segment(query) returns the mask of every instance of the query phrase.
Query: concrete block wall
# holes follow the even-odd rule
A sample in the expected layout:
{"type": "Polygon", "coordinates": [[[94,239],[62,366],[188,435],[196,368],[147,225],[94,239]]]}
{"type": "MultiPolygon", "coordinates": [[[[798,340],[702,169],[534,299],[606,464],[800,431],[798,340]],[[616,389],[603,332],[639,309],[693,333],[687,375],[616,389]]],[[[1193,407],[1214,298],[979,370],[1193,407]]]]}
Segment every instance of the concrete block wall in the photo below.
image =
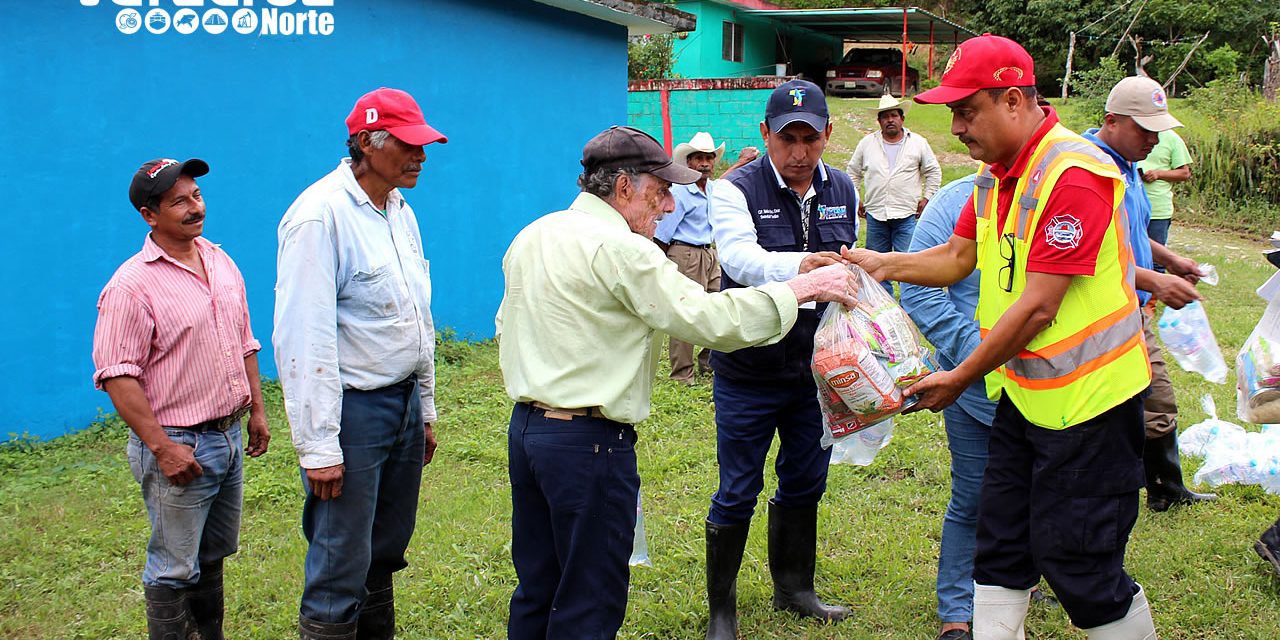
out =
{"type": "Polygon", "coordinates": [[[726,142],[725,158],[732,162],[744,146],[763,147],[758,125],[763,118],[766,101],[772,90],[788,78],[765,76],[763,77],[679,80],[635,81],[630,84],[628,100],[628,124],[649,133],[665,143],[662,101],[663,91],[667,93],[671,147],[688,140],[698,131],[707,131],[719,142],[726,142]]]}

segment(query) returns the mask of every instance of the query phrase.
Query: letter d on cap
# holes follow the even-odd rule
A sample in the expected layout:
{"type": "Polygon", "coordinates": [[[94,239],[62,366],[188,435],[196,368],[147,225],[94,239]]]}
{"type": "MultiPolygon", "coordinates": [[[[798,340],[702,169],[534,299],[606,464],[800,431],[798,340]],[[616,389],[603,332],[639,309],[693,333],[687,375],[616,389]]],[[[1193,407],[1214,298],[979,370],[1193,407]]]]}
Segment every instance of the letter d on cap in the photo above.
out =
{"type": "Polygon", "coordinates": [[[366,120],[366,124],[370,124],[375,123],[378,119],[378,111],[374,108],[367,108],[365,112],[366,120]]]}

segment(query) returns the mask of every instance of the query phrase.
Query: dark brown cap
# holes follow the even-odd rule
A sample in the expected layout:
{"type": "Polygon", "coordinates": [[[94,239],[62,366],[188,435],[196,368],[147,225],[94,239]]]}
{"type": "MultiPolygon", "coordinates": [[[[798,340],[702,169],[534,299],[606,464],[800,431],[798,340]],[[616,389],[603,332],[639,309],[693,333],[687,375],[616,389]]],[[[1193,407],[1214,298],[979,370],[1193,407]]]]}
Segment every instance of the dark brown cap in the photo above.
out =
{"type": "Polygon", "coordinates": [[[581,162],[586,172],[590,173],[602,169],[616,170],[621,169],[650,174],[674,184],[691,184],[702,178],[702,174],[695,170],[677,165],[665,151],[660,143],[647,133],[631,127],[613,126],[594,137],[585,145],[581,162]]]}

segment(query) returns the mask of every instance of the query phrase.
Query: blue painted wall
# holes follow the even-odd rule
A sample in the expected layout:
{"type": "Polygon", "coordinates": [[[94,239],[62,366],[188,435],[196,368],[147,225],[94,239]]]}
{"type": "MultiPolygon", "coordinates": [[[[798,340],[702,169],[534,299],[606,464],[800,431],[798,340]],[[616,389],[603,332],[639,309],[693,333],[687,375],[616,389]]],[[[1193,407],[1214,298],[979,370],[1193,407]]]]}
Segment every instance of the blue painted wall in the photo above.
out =
{"type": "MultiPolygon", "coordinates": [[[[254,333],[265,346],[260,358],[265,376],[276,376],[270,346],[277,222],[298,192],[333,168],[346,151],[344,119],[358,95],[382,85],[406,89],[418,99],[430,123],[450,137],[448,145],[431,145],[420,185],[406,194],[418,214],[434,281],[433,311],[438,328],[453,328],[460,337],[490,338],[502,288],[501,257],[514,234],[531,219],[572,201],[581,147],[595,132],[627,121],[626,28],[526,0],[333,0],[333,35],[278,36],[165,32],[124,35],[114,25],[119,8],[109,0],[88,7],[75,0],[8,2],[0,26],[0,194],[5,231],[0,237],[4,301],[0,308],[0,441],[12,433],[54,436],[86,426],[111,401],[92,387],[91,346],[98,294],[117,266],[140,248],[148,228],[127,201],[127,185],[137,165],[155,156],[203,157],[213,170],[200,181],[209,208],[204,234],[229,252],[246,276],[254,333]]],[[[159,7],[175,12],[172,0],[160,0],[159,7]]]]}

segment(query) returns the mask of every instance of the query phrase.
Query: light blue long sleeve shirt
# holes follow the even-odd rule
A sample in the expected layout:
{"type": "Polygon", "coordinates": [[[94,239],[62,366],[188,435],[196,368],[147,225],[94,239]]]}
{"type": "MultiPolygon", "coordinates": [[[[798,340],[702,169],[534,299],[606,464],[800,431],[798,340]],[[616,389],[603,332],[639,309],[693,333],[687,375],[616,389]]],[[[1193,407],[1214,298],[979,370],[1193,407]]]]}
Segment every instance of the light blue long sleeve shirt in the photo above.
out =
{"type": "Polygon", "coordinates": [[[687,185],[673,185],[671,189],[675,202],[675,211],[664,216],[658,223],[654,237],[666,244],[676,240],[693,245],[711,245],[713,238],[709,215],[709,195],[717,181],[708,180],[705,194],[696,183],[687,185]]]}
{"type": "MultiPolygon", "coordinates": [[[[936,349],[939,362],[945,370],[952,370],[978,347],[980,340],[979,324],[976,318],[980,277],[976,268],[969,276],[945,289],[901,283],[901,304],[924,335],[936,349]]],[[[944,185],[928,203],[917,223],[909,251],[916,252],[946,243],[953,233],[962,208],[973,192],[973,174],[944,185]]],[[[994,420],[995,404],[988,400],[984,380],[979,380],[968,387],[957,400],[956,404],[976,420],[989,426],[994,420]]]]}

